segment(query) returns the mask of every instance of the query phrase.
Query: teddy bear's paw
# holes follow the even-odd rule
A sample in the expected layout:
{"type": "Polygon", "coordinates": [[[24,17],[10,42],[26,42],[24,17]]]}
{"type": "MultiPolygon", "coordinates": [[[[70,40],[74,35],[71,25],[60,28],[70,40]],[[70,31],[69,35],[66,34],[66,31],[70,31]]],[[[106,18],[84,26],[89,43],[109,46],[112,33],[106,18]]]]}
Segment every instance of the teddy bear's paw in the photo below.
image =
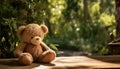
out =
{"type": "Polygon", "coordinates": [[[33,62],[33,58],[31,54],[27,53],[22,53],[20,57],[19,56],[19,60],[20,64],[25,65],[29,65],[33,62]]]}
{"type": "Polygon", "coordinates": [[[40,62],[49,63],[55,59],[56,55],[53,51],[47,50],[49,51],[45,51],[39,58],[38,61],[40,62]]]}

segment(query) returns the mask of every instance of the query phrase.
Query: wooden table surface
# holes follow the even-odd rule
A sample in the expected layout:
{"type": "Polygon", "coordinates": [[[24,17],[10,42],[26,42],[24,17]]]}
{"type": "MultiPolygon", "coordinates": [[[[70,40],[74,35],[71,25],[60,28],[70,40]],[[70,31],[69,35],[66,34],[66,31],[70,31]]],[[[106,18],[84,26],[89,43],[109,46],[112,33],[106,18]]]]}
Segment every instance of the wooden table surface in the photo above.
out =
{"type": "Polygon", "coordinates": [[[113,68],[117,68],[119,69],[120,67],[120,55],[116,55],[112,56],[79,56],[63,57],[56,57],[56,59],[52,62],[48,64],[38,63],[32,63],[31,65],[27,66],[21,66],[18,62],[16,58],[6,59],[0,59],[0,69],[92,69],[96,68],[94,69],[98,68],[96,69],[103,68],[109,68],[107,69],[113,68]]]}

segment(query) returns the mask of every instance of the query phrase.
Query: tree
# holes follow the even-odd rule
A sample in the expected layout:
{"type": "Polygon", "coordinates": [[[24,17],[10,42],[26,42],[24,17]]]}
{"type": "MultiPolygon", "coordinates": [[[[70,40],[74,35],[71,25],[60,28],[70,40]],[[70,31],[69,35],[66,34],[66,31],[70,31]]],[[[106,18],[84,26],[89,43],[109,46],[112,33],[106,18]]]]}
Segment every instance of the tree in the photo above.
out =
{"type": "Polygon", "coordinates": [[[83,0],[84,8],[84,19],[85,23],[88,18],[88,1],[87,0],[83,0]]]}
{"type": "Polygon", "coordinates": [[[120,38],[120,0],[115,0],[116,5],[115,10],[116,15],[115,13],[116,20],[116,38],[120,38]]]}

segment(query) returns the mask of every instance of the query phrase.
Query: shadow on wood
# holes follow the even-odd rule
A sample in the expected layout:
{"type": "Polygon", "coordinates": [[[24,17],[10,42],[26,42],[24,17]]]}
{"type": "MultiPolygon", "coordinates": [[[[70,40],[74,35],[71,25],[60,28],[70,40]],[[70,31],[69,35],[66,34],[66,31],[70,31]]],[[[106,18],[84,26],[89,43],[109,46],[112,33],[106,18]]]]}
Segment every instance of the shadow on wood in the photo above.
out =
{"type": "Polygon", "coordinates": [[[17,59],[16,58],[12,58],[10,59],[0,59],[0,69],[30,69],[41,66],[41,65],[48,66],[55,66],[55,64],[49,63],[41,63],[43,64],[38,63],[34,63],[30,65],[26,66],[24,66],[20,64],[19,63],[17,59]]]}

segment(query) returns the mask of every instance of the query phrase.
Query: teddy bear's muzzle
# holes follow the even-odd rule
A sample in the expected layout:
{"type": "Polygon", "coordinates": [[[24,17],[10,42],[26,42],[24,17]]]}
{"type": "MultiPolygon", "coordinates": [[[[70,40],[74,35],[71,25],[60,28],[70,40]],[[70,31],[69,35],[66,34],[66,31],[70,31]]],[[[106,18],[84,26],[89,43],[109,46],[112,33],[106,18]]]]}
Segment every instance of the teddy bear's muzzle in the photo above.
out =
{"type": "Polygon", "coordinates": [[[31,39],[31,43],[35,45],[39,45],[41,41],[41,38],[38,36],[36,36],[31,39]]]}

